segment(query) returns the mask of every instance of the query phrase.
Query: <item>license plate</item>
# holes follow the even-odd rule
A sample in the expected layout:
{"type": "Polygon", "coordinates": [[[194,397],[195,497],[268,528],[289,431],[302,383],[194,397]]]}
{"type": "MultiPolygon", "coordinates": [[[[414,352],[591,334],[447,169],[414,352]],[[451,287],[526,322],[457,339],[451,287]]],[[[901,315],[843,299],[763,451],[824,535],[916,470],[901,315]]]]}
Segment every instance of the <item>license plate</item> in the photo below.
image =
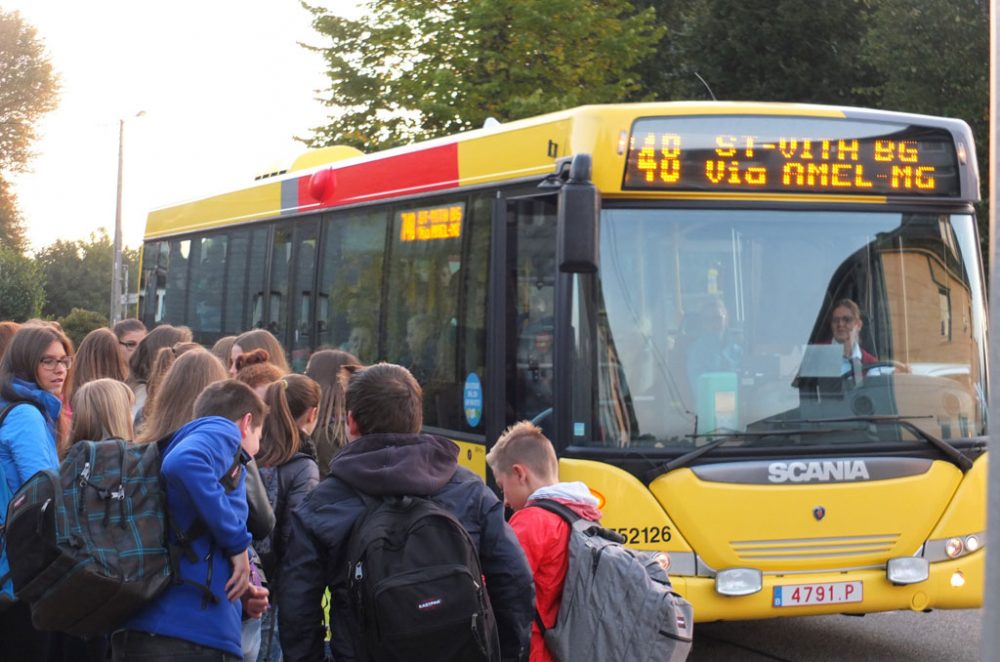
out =
{"type": "Polygon", "coordinates": [[[845,582],[808,584],[775,586],[773,590],[773,607],[786,607],[861,602],[863,598],[862,581],[845,582]]]}

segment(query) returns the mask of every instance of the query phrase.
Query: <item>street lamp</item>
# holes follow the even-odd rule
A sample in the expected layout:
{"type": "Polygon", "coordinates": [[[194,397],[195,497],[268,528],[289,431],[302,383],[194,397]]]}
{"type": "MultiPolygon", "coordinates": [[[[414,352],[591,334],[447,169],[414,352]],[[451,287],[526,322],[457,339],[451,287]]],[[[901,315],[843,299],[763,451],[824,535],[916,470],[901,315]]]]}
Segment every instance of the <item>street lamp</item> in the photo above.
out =
{"type": "MultiPolygon", "coordinates": [[[[114,239],[113,266],[109,317],[111,326],[122,319],[122,313],[122,204],[124,128],[125,120],[123,117],[119,122],[119,134],[116,205],[114,239]]],[[[145,115],[145,111],[138,111],[134,117],[141,117],[145,115]]]]}

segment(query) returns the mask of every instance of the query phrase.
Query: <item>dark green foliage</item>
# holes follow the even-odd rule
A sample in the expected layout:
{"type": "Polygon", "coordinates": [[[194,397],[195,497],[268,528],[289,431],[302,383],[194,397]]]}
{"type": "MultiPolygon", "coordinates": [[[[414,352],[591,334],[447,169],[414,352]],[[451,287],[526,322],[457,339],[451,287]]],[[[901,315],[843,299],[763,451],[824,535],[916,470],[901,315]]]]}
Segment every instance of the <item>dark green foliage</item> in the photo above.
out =
{"type": "Polygon", "coordinates": [[[40,316],[45,297],[41,271],[32,259],[13,249],[0,246],[0,320],[7,320],[21,322],[40,316]]]}
{"type": "Polygon", "coordinates": [[[581,2],[577,0],[482,0],[477,2],[414,0],[369,0],[366,14],[355,22],[306,5],[314,15],[314,26],[328,43],[323,49],[331,86],[323,102],[334,110],[329,126],[317,127],[306,141],[312,148],[346,143],[369,151],[480,127],[488,116],[505,121],[590,103],[618,102],[639,91],[639,81],[629,70],[653,49],[662,32],[651,10],[637,14],[628,0],[581,2]]]}
{"type": "Polygon", "coordinates": [[[662,41],[656,57],[665,67],[657,68],[647,61],[643,66],[644,83],[656,97],[678,99],[707,99],[711,96],[698,76],[703,78],[719,100],[741,100],[857,104],[871,102],[871,89],[878,75],[862,57],[861,46],[870,7],[865,0],[825,0],[821,2],[805,2],[801,0],[776,0],[772,2],[721,0],[690,0],[675,3],[658,2],[660,13],[672,18],[670,36],[662,41]]]}
{"type": "MultiPolygon", "coordinates": [[[[46,286],[46,302],[43,312],[48,317],[59,317],[69,314],[73,308],[101,311],[109,311],[113,252],[113,242],[102,228],[98,233],[92,235],[88,241],[80,240],[73,241],[59,240],[39,251],[36,258],[44,275],[46,286]]],[[[134,291],[136,286],[138,251],[125,249],[123,253],[123,263],[129,267],[129,290],[134,291]]]]}
{"type": "Polygon", "coordinates": [[[57,320],[65,333],[73,341],[74,347],[78,347],[80,343],[86,335],[95,329],[108,326],[108,318],[101,313],[80,308],[73,308],[70,313],[57,320]]]}
{"type": "MultiPolygon", "coordinates": [[[[989,27],[988,4],[985,0],[951,0],[947,2],[920,0],[879,0],[874,3],[869,28],[864,41],[864,55],[881,74],[882,83],[877,91],[883,108],[919,113],[956,117],[965,120],[973,130],[980,170],[982,196],[987,197],[989,178],[989,27]]],[[[988,258],[988,221],[985,203],[979,206],[979,226],[984,253],[988,258]]]]}
{"type": "Polygon", "coordinates": [[[27,247],[22,218],[17,206],[16,198],[9,184],[4,178],[0,176],[0,246],[12,248],[22,253],[27,247]]]}

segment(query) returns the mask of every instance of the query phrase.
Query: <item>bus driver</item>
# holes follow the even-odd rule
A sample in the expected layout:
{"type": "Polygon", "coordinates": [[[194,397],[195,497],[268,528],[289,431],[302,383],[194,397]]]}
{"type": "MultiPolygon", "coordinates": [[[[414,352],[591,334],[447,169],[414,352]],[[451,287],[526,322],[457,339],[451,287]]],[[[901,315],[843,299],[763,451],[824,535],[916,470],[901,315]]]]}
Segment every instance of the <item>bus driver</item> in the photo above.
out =
{"type": "Polygon", "coordinates": [[[835,306],[831,318],[832,342],[843,346],[841,375],[845,377],[851,375],[856,382],[871,368],[878,363],[878,359],[873,355],[860,347],[859,337],[863,324],[859,307],[854,301],[845,298],[838,301],[835,306]]]}

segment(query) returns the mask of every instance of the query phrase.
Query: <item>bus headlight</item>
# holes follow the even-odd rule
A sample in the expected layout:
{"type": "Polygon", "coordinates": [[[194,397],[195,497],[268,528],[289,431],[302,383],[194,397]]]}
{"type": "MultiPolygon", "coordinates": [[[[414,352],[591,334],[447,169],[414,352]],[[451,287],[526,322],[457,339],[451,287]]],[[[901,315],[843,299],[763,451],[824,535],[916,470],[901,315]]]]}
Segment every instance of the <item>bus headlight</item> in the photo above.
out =
{"type": "Polygon", "coordinates": [[[887,568],[887,577],[890,582],[896,585],[905,585],[919,583],[927,580],[929,576],[929,564],[926,559],[917,557],[901,557],[888,560],[887,568]]]}
{"type": "Polygon", "coordinates": [[[717,593],[728,596],[746,596],[759,592],[762,588],[762,571],[750,568],[733,568],[717,572],[715,585],[717,593]]]}
{"type": "Polygon", "coordinates": [[[926,541],[920,555],[931,563],[943,562],[957,559],[984,549],[986,540],[984,530],[970,533],[963,533],[946,538],[931,539],[926,541]]]}

